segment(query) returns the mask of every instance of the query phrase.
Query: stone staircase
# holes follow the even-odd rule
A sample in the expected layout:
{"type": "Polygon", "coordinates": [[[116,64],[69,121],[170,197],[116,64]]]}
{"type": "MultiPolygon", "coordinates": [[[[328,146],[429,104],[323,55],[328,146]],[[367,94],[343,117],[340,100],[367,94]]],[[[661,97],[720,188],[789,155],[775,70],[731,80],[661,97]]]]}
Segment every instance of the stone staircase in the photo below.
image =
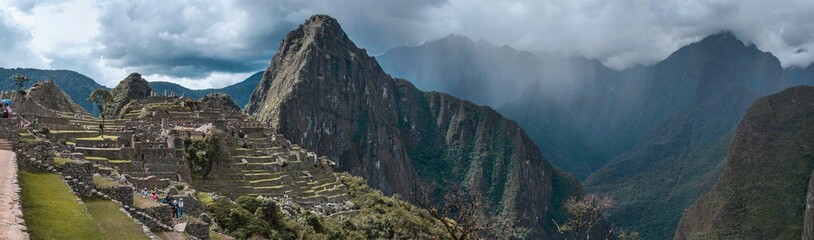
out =
{"type": "Polygon", "coordinates": [[[6,150],[11,151],[13,147],[12,143],[7,139],[0,139],[0,150],[6,150]]]}

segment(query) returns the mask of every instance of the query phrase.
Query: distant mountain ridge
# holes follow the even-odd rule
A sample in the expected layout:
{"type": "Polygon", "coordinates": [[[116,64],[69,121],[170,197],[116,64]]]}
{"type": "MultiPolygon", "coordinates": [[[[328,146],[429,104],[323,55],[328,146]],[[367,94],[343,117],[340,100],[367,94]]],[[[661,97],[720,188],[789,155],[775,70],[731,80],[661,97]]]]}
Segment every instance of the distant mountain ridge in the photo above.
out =
{"type": "MultiPolygon", "coordinates": [[[[482,83],[491,81],[503,84],[505,80],[480,74],[470,81],[466,74],[456,75],[456,71],[483,72],[481,60],[465,59],[487,50],[469,50],[478,47],[507,50],[503,48],[474,44],[460,36],[427,43],[417,47],[398,48],[379,57],[385,69],[393,69],[394,75],[414,76],[420,88],[423,81],[432,81],[424,86],[449,89],[432,89],[450,92],[454,96],[477,101],[477,95],[489,95],[502,90],[519,97],[495,108],[520,124],[554,165],[588,179],[584,182],[587,192],[608,194],[619,201],[611,216],[614,223],[622,227],[640,231],[646,240],[671,238],[683,210],[700,195],[713,187],[723,166],[727,147],[732,138],[735,127],[752,101],[790,86],[814,83],[814,67],[783,69],[777,58],[752,46],[747,46],[731,33],[725,32],[709,36],[700,41],[681,48],[662,61],[652,66],[637,66],[621,71],[611,70],[592,60],[574,58],[559,69],[542,60],[565,61],[538,54],[538,67],[518,74],[521,82],[532,81],[518,92],[513,92],[516,87],[504,88],[482,83]],[[547,79],[540,71],[557,71],[564,74],[549,74],[547,79]],[[460,84],[469,85],[461,89],[453,89],[460,84]]],[[[483,69],[500,69],[512,61],[493,61],[483,69]]]]}
{"type": "MultiPolygon", "coordinates": [[[[100,88],[109,90],[111,89],[101,85],[94,80],[82,74],[68,70],[49,70],[25,68],[0,68],[0,91],[14,90],[16,87],[13,82],[8,79],[18,73],[28,76],[30,80],[25,84],[24,89],[27,89],[40,80],[51,80],[70,97],[77,104],[93,115],[98,115],[98,111],[87,99],[92,91],[100,88]]],[[[196,99],[200,99],[204,96],[213,93],[224,93],[230,95],[239,106],[245,106],[252,92],[262,77],[262,72],[257,72],[241,82],[223,88],[213,89],[192,90],[174,83],[166,82],[148,82],[149,86],[158,94],[171,93],[178,95],[185,95],[196,99]]]]}
{"type": "Polygon", "coordinates": [[[98,112],[93,105],[86,100],[94,89],[106,88],[86,76],[76,72],[68,70],[45,70],[26,68],[14,68],[10,69],[4,68],[0,68],[0,90],[14,90],[16,87],[9,78],[17,73],[25,75],[30,79],[25,84],[24,89],[28,89],[40,80],[51,80],[70,97],[77,104],[81,106],[90,113],[96,115],[98,112]]]}
{"type": "Polygon", "coordinates": [[[250,76],[244,80],[238,83],[222,88],[204,89],[194,90],[187,88],[175,83],[157,81],[149,82],[149,84],[156,93],[160,94],[164,94],[164,93],[177,95],[179,96],[184,95],[196,99],[200,99],[206,95],[213,93],[224,93],[232,97],[237,104],[242,107],[247,104],[252,91],[254,90],[262,77],[263,72],[261,71],[250,76]]]}

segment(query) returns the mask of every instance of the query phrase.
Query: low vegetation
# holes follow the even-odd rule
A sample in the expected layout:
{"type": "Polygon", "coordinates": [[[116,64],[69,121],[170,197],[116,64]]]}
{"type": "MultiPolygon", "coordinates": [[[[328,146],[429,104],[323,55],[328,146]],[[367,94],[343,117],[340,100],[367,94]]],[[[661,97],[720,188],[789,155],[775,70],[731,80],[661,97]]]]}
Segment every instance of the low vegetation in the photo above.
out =
{"type": "Polygon", "coordinates": [[[58,174],[50,173],[33,173],[22,171],[20,175],[21,199],[25,220],[31,239],[105,239],[104,232],[94,220],[83,204],[77,202],[77,198],[70,190],[58,174]]]}
{"type": "Polygon", "coordinates": [[[149,239],[142,229],[140,225],[136,224],[133,219],[120,210],[120,205],[109,200],[97,199],[84,199],[84,202],[89,212],[93,218],[99,225],[106,234],[108,239],[129,240],[136,240],[149,239]]]}
{"type": "Polygon", "coordinates": [[[226,233],[239,239],[259,238],[278,239],[430,239],[445,235],[436,221],[425,211],[406,202],[390,197],[385,197],[379,192],[368,187],[364,180],[343,173],[339,179],[348,186],[352,202],[358,207],[358,211],[351,217],[339,215],[328,217],[309,212],[302,213],[294,218],[282,212],[276,202],[268,199],[261,199],[245,196],[239,198],[234,202],[224,198],[214,200],[208,199],[203,202],[215,221],[226,233]]]}
{"type": "Polygon", "coordinates": [[[226,159],[228,154],[226,151],[223,134],[219,131],[213,130],[202,139],[198,140],[194,140],[189,138],[184,139],[184,146],[186,146],[184,158],[188,162],[193,173],[206,179],[214,166],[220,164],[221,159],[226,159]]]}

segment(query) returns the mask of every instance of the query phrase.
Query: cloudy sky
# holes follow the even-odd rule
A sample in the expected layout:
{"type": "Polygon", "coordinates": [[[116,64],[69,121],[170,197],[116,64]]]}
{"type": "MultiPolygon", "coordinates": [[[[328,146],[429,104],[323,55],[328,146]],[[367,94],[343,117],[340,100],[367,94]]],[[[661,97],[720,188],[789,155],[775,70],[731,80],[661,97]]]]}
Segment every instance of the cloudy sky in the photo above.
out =
{"type": "Polygon", "coordinates": [[[621,69],[638,64],[651,64],[663,59],[680,47],[709,35],[726,30],[733,32],[737,37],[777,56],[785,67],[808,66],[814,59],[814,0],[785,1],[731,0],[667,0],[663,1],[631,0],[608,1],[604,0],[423,0],[401,1],[377,0],[257,0],[189,1],[43,0],[0,0],[0,68],[23,67],[76,70],[108,86],[113,86],[130,72],[139,71],[150,81],[160,80],[176,82],[191,88],[223,87],[237,82],[267,66],[284,34],[313,14],[322,13],[336,17],[353,41],[375,55],[397,46],[416,45],[454,33],[524,50],[558,52],[598,59],[610,68],[621,69]]]}

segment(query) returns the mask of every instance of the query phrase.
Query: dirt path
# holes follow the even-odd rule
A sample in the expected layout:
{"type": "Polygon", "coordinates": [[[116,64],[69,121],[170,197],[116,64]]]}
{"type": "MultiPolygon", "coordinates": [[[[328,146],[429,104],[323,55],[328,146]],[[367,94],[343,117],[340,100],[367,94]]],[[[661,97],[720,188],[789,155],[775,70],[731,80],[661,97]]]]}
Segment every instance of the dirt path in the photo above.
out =
{"type": "MultiPolygon", "coordinates": [[[[19,198],[19,186],[17,180],[17,166],[15,160],[15,154],[7,150],[0,150],[0,239],[30,239],[25,229],[19,198]]],[[[6,144],[4,140],[0,145],[6,144]]]]}

